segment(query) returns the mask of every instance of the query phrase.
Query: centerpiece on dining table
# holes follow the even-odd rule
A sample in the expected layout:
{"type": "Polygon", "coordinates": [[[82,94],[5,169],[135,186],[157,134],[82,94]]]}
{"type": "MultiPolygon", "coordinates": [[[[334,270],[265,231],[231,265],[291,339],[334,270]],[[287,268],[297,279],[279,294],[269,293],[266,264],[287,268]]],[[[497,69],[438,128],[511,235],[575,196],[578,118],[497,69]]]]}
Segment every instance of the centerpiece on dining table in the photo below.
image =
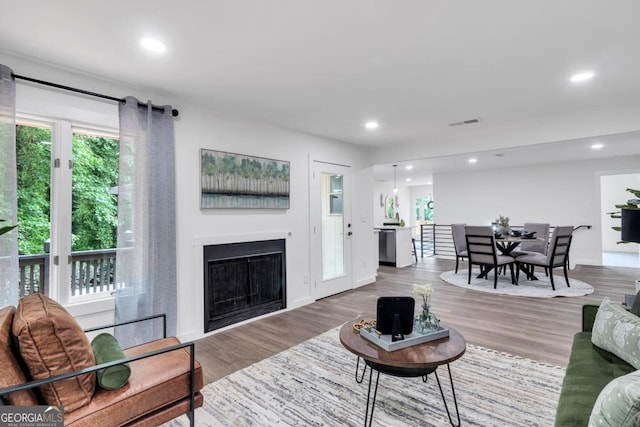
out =
{"type": "Polygon", "coordinates": [[[505,216],[499,215],[494,221],[493,226],[494,224],[494,230],[496,237],[507,236],[511,235],[511,229],[509,223],[510,218],[505,216]]]}

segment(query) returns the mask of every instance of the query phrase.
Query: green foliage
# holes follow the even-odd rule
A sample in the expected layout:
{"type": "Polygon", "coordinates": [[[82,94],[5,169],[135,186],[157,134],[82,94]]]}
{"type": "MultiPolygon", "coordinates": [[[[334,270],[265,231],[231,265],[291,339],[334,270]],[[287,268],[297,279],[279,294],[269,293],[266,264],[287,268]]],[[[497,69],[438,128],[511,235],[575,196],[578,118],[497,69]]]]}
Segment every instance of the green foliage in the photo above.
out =
{"type": "MultiPolygon", "coordinates": [[[[73,144],[72,223],[72,250],[77,251],[115,247],[117,222],[117,196],[108,192],[109,188],[118,186],[118,141],[102,137],[73,134],[73,144]]],[[[19,241],[19,254],[35,254],[43,252],[43,242],[50,237],[51,185],[50,179],[51,157],[51,145],[41,143],[51,141],[51,131],[47,129],[25,126],[17,126],[16,131],[18,195],[19,241]]]]}
{"type": "Polygon", "coordinates": [[[47,129],[25,126],[16,126],[16,133],[18,200],[18,217],[20,224],[18,239],[19,254],[35,254],[43,252],[43,242],[50,236],[50,181],[51,145],[42,142],[51,142],[51,131],[47,129]]]}
{"type": "Polygon", "coordinates": [[[117,236],[117,196],[108,192],[109,188],[118,186],[118,141],[101,137],[82,135],[74,135],[73,146],[73,156],[74,162],[73,171],[72,229],[73,235],[72,250],[77,251],[115,247],[117,236]]]}

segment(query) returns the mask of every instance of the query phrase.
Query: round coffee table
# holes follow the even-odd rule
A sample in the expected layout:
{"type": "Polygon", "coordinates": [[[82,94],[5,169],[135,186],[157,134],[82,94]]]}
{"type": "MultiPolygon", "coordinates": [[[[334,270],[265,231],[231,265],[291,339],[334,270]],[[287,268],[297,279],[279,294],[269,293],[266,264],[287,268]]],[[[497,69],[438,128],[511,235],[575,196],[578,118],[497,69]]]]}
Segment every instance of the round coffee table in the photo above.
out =
{"type": "Polygon", "coordinates": [[[368,366],[370,369],[365,419],[365,426],[371,425],[372,421],[380,373],[400,377],[422,377],[424,383],[431,372],[435,375],[450,423],[454,427],[460,425],[460,417],[450,367],[450,363],[460,358],[466,352],[466,342],[463,336],[453,328],[449,327],[449,337],[420,344],[389,352],[371,342],[353,330],[353,325],[359,322],[363,317],[360,317],[344,324],[340,330],[340,341],[343,346],[358,357],[355,376],[358,383],[362,382],[368,366]],[[447,365],[453,398],[456,411],[457,424],[454,424],[436,369],[440,366],[447,365]],[[377,372],[373,397],[371,399],[371,389],[373,382],[373,371],[377,372]],[[360,377],[358,371],[361,357],[364,361],[364,368],[360,377]]]}

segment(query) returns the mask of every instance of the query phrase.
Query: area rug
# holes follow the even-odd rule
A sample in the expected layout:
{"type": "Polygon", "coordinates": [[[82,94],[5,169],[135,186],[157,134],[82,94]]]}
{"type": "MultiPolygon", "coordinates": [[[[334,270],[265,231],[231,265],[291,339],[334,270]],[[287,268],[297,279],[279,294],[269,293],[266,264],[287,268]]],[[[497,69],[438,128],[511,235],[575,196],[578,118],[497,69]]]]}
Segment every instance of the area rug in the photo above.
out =
{"type": "MultiPolygon", "coordinates": [[[[204,389],[204,406],[196,410],[196,426],[361,426],[364,422],[368,377],[360,384],[355,382],[356,357],[341,346],[337,328],[208,385],[204,389]]],[[[467,352],[451,365],[451,370],[463,426],[553,426],[564,369],[467,344],[467,352]]],[[[445,426],[449,424],[435,377],[430,375],[426,384],[419,378],[398,378],[381,374],[373,421],[373,426],[445,426]]],[[[446,368],[438,368],[439,376],[450,406],[452,401],[446,368]]],[[[166,424],[167,427],[188,426],[188,419],[184,416],[166,424]]]]}
{"type": "Polygon", "coordinates": [[[518,286],[512,285],[510,274],[503,275],[499,275],[496,289],[493,288],[493,272],[490,272],[488,279],[480,278],[476,278],[480,271],[472,270],[471,284],[468,284],[468,269],[462,269],[456,274],[453,270],[442,273],[440,277],[443,281],[456,286],[472,290],[497,294],[532,297],[546,298],[559,297],[572,297],[588,295],[594,292],[594,288],[587,283],[576,279],[569,278],[570,287],[567,287],[566,282],[563,275],[554,275],[554,282],[556,290],[552,289],[549,277],[545,276],[544,271],[539,271],[535,274],[539,280],[529,281],[521,273],[518,286]]]}

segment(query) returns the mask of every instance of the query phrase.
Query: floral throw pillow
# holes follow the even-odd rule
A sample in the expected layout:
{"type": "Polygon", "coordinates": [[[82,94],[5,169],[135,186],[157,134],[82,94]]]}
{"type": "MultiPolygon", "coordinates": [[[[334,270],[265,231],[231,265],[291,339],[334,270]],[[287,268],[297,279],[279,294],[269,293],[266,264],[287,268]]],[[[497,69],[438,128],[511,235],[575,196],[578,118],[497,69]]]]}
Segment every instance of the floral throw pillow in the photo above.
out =
{"type": "Polygon", "coordinates": [[[635,427],[640,425],[640,371],[635,371],[629,374],[616,378],[606,385],[600,393],[596,401],[592,410],[589,422],[589,427],[611,426],[620,427],[635,427]]]}
{"type": "Polygon", "coordinates": [[[614,354],[637,369],[640,369],[640,317],[634,315],[629,312],[620,304],[610,301],[609,298],[605,298],[600,305],[595,319],[592,331],[592,343],[598,347],[610,352],[614,354]]]}

